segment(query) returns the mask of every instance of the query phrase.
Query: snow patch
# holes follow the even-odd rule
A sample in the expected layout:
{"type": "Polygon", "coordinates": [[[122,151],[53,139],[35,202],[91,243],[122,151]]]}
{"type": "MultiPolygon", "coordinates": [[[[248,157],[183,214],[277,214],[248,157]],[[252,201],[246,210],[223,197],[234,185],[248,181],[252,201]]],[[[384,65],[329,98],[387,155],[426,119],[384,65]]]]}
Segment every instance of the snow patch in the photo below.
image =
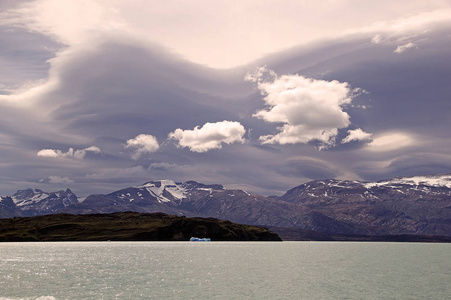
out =
{"type": "Polygon", "coordinates": [[[385,186],[395,188],[397,187],[393,185],[408,185],[417,186],[421,185],[433,187],[444,187],[451,188],[451,174],[446,175],[422,176],[405,177],[401,178],[395,178],[390,180],[378,182],[371,182],[362,184],[368,189],[371,189],[372,187],[385,186]]]}
{"type": "Polygon", "coordinates": [[[186,199],[186,190],[175,182],[171,180],[162,180],[158,181],[151,181],[137,188],[144,188],[152,195],[157,198],[158,202],[162,203],[163,202],[171,202],[172,200],[163,195],[165,191],[170,194],[174,199],[181,200],[186,199]]]}
{"type": "Polygon", "coordinates": [[[33,190],[33,195],[24,199],[22,197],[18,196],[13,196],[11,197],[14,203],[18,206],[25,206],[37,203],[49,197],[49,194],[39,190],[33,190]]]}
{"type": "Polygon", "coordinates": [[[207,191],[211,194],[213,190],[212,188],[197,188],[197,190],[207,191]]]}

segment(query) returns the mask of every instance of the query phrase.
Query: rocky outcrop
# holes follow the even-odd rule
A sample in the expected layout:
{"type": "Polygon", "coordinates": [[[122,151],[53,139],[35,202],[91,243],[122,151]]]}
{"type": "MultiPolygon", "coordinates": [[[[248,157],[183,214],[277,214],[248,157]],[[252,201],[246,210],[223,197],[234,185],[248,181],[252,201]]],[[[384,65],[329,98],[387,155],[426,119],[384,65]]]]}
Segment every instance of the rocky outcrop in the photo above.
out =
{"type": "Polygon", "coordinates": [[[1,197],[0,195],[0,217],[3,218],[10,218],[18,216],[22,216],[22,211],[18,208],[14,202],[11,197],[5,196],[7,197],[1,197]]]}

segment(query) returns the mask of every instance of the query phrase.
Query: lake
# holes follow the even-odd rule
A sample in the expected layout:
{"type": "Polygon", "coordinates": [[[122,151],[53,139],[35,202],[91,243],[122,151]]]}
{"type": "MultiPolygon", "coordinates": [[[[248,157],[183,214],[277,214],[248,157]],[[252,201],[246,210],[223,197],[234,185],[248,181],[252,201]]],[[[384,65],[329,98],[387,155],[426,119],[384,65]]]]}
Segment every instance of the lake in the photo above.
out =
{"type": "Polygon", "coordinates": [[[68,299],[451,299],[451,244],[359,242],[32,242],[28,243],[0,243],[0,300],[11,299],[37,299],[41,300],[68,299]]]}

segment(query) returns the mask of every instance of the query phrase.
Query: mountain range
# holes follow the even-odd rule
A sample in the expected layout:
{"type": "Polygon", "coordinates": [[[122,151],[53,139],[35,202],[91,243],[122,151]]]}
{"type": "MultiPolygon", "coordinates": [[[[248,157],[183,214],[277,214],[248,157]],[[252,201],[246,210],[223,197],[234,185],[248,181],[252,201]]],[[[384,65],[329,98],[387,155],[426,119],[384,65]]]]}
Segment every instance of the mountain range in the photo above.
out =
{"type": "Polygon", "coordinates": [[[190,217],[211,217],[245,224],[284,228],[294,228],[330,234],[355,235],[404,235],[451,236],[451,174],[396,178],[377,182],[364,182],[353,180],[315,180],[294,187],[281,196],[264,196],[236,189],[227,189],[219,184],[204,184],[193,181],[178,183],[171,180],[150,181],[141,185],[121,189],[108,194],[100,194],[90,195],[81,202],[71,190],[48,193],[38,189],[19,190],[13,196],[0,196],[0,218],[8,218],[22,216],[33,216],[60,213],[79,214],[108,213],[128,211],[147,213],[157,212],[190,217]]]}

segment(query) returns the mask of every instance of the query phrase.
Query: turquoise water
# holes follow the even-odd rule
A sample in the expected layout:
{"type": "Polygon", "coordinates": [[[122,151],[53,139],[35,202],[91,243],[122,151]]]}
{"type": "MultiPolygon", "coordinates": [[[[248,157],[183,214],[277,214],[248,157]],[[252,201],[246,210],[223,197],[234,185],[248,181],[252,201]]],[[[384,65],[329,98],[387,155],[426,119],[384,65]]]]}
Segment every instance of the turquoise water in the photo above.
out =
{"type": "Polygon", "coordinates": [[[451,299],[451,244],[375,243],[329,242],[210,242],[206,243],[180,242],[64,242],[58,243],[0,243],[0,300],[11,299],[51,300],[56,299],[451,299]]]}

